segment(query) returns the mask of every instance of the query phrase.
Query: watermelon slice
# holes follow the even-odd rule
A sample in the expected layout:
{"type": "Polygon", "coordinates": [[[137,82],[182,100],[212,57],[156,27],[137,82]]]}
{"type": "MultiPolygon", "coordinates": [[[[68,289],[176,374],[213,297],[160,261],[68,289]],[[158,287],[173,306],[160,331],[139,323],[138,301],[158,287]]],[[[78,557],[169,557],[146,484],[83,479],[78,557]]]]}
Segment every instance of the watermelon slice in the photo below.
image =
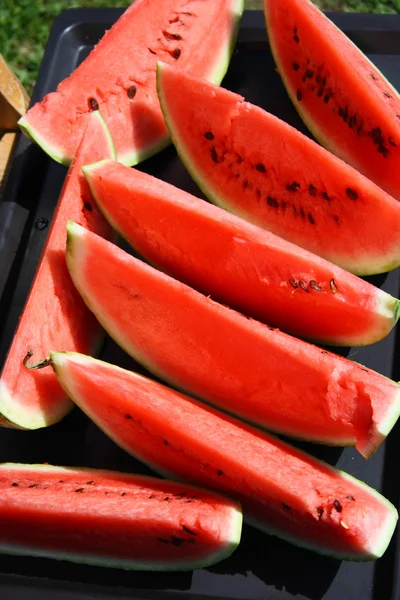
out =
{"type": "Polygon", "coordinates": [[[71,353],[51,353],[51,362],[59,380],[66,392],[101,429],[123,448],[159,472],[221,490],[239,499],[242,503],[245,519],[266,532],[278,535],[296,544],[342,558],[365,560],[377,558],[383,554],[391,538],[397,519],[397,511],[386,499],[366,485],[273,437],[255,429],[160,384],[136,374],[88,357],[71,353]]]}
{"type": "Polygon", "coordinates": [[[70,221],[68,225],[67,264],[72,280],[88,306],[115,341],[137,360],[162,379],[182,389],[261,426],[297,437],[319,442],[342,445],[355,445],[366,458],[376,449],[393,426],[400,413],[400,390],[396,383],[359,365],[250,319],[216,302],[131,256],[116,246],[70,221]]]}
{"type": "Polygon", "coordinates": [[[36,142],[55,160],[68,165],[75,154],[83,133],[89,113],[93,110],[100,109],[109,128],[115,144],[119,161],[129,165],[138,163],[167,145],[169,140],[156,93],[156,60],[177,63],[181,68],[219,83],[227,70],[243,8],[243,0],[136,0],[106,34],[82,64],[51,93],[40,102],[35,104],[18,123],[23,131],[36,142]]]}
{"type": "Polygon", "coordinates": [[[284,84],[293,103],[305,123],[320,142],[330,150],[353,166],[400,201],[400,173],[398,167],[400,155],[400,96],[383,75],[359,49],[309,0],[264,0],[265,15],[271,49],[284,84]]]}
{"type": "Polygon", "coordinates": [[[211,201],[359,275],[378,273],[393,269],[400,264],[400,205],[390,196],[351,167],[278,118],[249,103],[240,96],[182,72],[166,64],[160,64],[158,74],[159,95],[167,124],[182,160],[203,191],[211,201]]]}
{"type": "Polygon", "coordinates": [[[42,465],[0,464],[0,553],[46,557],[102,566],[146,570],[188,570],[216,563],[230,555],[240,542],[242,518],[239,504],[214,493],[189,485],[143,476],[100,470],[42,465]],[[188,505],[186,498],[194,498],[188,505]]]}
{"type": "Polygon", "coordinates": [[[89,161],[106,157],[115,157],[112,140],[100,113],[96,111],[92,113],[75,160],[68,173],[57,205],[51,229],[26,304],[4,365],[0,381],[0,424],[11,427],[34,429],[50,425],[60,420],[74,405],[67,399],[56,378],[51,372],[29,370],[23,366],[23,359],[32,351],[35,360],[47,355],[50,349],[56,347],[90,353],[94,352],[102,337],[101,327],[87,308],[71,282],[65,262],[66,223],[71,217],[92,231],[108,238],[113,236],[111,228],[96,207],[85,179],[80,168],[89,161]]]}
{"type": "Polygon", "coordinates": [[[391,330],[398,318],[399,301],[368,283],[314,255],[272,234],[149,175],[108,159],[82,168],[97,204],[113,227],[147,260],[176,278],[212,297],[260,320],[284,329],[299,336],[338,345],[358,345],[372,343],[382,338],[391,330]]]}

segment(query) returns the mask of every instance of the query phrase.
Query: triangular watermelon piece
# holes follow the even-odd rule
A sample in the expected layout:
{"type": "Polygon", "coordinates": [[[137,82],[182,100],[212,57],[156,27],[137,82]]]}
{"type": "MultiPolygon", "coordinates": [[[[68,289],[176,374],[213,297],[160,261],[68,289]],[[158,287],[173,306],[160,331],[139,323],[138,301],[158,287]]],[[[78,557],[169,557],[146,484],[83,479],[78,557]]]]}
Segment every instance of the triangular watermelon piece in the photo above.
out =
{"type": "Polygon", "coordinates": [[[30,293],[7,357],[0,380],[0,424],[12,427],[34,429],[46,426],[58,421],[73,407],[51,372],[30,370],[23,366],[23,360],[31,350],[34,362],[46,357],[51,349],[55,347],[88,352],[94,351],[101,338],[101,328],[75,289],[68,272],[65,261],[66,225],[69,218],[75,218],[83,226],[99,235],[109,238],[113,237],[112,230],[97,208],[81,170],[82,165],[96,159],[116,156],[110,134],[100,113],[96,111],[90,115],[85,133],[74,162],[68,172],[58,203],[51,228],[30,293]]]}
{"type": "Polygon", "coordinates": [[[109,128],[115,144],[118,160],[128,165],[136,164],[161,149],[169,143],[168,133],[163,120],[156,91],[156,61],[160,60],[177,64],[181,68],[200,75],[216,83],[220,83],[227,69],[235,41],[239,22],[243,9],[243,0],[140,0],[136,0],[105,35],[83,63],[51,93],[31,108],[19,123],[24,132],[36,142],[58,162],[69,164],[75,154],[91,111],[100,109],[109,128]]]}

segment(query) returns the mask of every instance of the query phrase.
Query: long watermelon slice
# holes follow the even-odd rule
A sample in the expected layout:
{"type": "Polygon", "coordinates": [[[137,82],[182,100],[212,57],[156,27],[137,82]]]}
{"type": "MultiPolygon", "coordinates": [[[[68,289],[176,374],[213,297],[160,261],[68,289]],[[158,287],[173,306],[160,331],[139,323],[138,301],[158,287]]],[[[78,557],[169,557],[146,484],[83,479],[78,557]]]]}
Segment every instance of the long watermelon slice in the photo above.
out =
{"type": "Polygon", "coordinates": [[[163,112],[173,140],[182,160],[205,194],[213,202],[359,275],[378,273],[393,269],[400,264],[400,206],[394,199],[351,167],[283,121],[258,107],[244,101],[243,97],[182,72],[166,64],[158,64],[158,89],[163,112]]]}
{"type": "Polygon", "coordinates": [[[102,566],[144,570],[188,570],[216,563],[230,555],[240,542],[242,517],[239,504],[218,494],[189,485],[143,476],[93,469],[5,463],[0,465],[0,553],[46,557],[102,566]]]}
{"type": "Polygon", "coordinates": [[[71,281],[65,262],[65,230],[68,219],[72,218],[97,234],[109,238],[113,236],[112,230],[96,206],[80,167],[89,161],[109,157],[116,157],[111,137],[100,113],[96,110],[87,122],[87,127],[75,160],[68,173],[58,202],[52,224],[26,304],[4,365],[0,381],[0,424],[4,426],[33,429],[50,425],[60,420],[74,405],[67,399],[52,372],[34,371],[23,366],[23,361],[29,352],[33,352],[33,360],[42,358],[54,347],[90,353],[94,352],[101,339],[101,328],[80,297],[71,281]]]}
{"type": "Polygon", "coordinates": [[[243,8],[243,0],[136,0],[104,36],[83,63],[59,85],[56,91],[45,96],[43,100],[33,106],[19,122],[21,129],[58,162],[69,164],[74,156],[82,136],[90,111],[100,109],[109,128],[115,144],[119,161],[129,165],[138,163],[167,145],[169,139],[160,108],[156,90],[156,65],[157,59],[177,64],[183,69],[219,83],[227,70],[243,8]]]}
{"type": "Polygon", "coordinates": [[[296,544],[342,558],[365,560],[377,558],[383,554],[391,538],[397,519],[397,513],[394,507],[378,493],[354,478],[329,466],[270,435],[257,430],[160,384],[136,374],[85,356],[69,353],[51,353],[51,362],[61,384],[68,394],[97,425],[120,446],[159,472],[221,490],[239,499],[242,503],[245,519],[266,532],[278,535],[296,544]]]}
{"type": "Polygon", "coordinates": [[[368,283],[315,255],[241,219],[217,207],[211,205],[165,182],[109,159],[82,168],[97,204],[114,229],[131,244],[140,255],[169,274],[221,302],[227,304],[260,320],[300,336],[337,345],[359,345],[372,343],[384,337],[391,330],[398,318],[399,301],[368,283]]]}
{"type": "Polygon", "coordinates": [[[309,0],[264,0],[264,9],[270,44],[280,75],[289,95],[301,117],[313,134],[323,145],[357,169],[400,201],[400,176],[398,165],[400,154],[400,96],[383,75],[361,51],[309,0]]]}
{"type": "Polygon", "coordinates": [[[70,221],[68,225],[67,264],[72,279],[88,306],[117,343],[152,372],[169,383],[257,424],[296,437],[333,444],[355,445],[366,458],[377,448],[394,424],[400,414],[400,390],[396,383],[359,365],[250,319],[220,304],[129,255],[116,246],[70,221]]]}

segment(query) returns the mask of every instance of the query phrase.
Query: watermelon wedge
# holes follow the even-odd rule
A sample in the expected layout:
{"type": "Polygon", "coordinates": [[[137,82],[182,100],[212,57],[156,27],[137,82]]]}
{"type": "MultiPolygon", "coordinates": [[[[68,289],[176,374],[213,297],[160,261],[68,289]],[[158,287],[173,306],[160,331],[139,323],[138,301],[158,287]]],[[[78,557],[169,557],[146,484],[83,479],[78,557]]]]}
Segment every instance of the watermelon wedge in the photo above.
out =
{"type": "Polygon", "coordinates": [[[138,361],[159,377],[175,386],[258,425],[293,436],[319,442],[342,445],[355,445],[366,458],[372,454],[392,428],[400,413],[400,390],[396,383],[360,365],[316,347],[246,317],[216,302],[131,256],[116,246],[71,221],[68,225],[67,264],[72,280],[88,306],[115,341],[138,361]]]}
{"type": "Polygon", "coordinates": [[[216,563],[230,555],[240,542],[242,518],[240,505],[215,493],[184,484],[149,477],[101,470],[44,465],[0,464],[0,553],[45,557],[101,566],[145,570],[188,570],[216,563]],[[194,498],[190,504],[186,503],[186,498],[194,498]]]}
{"type": "Polygon", "coordinates": [[[207,197],[213,202],[292,242],[297,244],[356,274],[365,275],[388,271],[400,265],[400,206],[394,199],[351,167],[283,121],[258,107],[244,101],[243,97],[182,72],[166,64],[158,64],[158,89],[163,112],[174,143],[182,160],[207,197]]]}
{"type": "Polygon", "coordinates": [[[309,0],[264,0],[264,9],[270,44],[280,75],[290,97],[300,116],[316,138],[327,148],[357,169],[400,201],[400,176],[398,165],[400,154],[400,97],[396,90],[366,56],[309,0]]]}
{"type": "Polygon", "coordinates": [[[217,207],[211,205],[163,181],[109,159],[105,159],[83,169],[96,203],[115,230],[130,243],[141,256],[167,273],[221,302],[227,304],[260,320],[300,336],[335,345],[359,345],[372,343],[382,338],[391,330],[398,318],[399,301],[379,289],[315,255],[241,219],[217,207]]]}
{"type": "Polygon", "coordinates": [[[282,537],[293,543],[341,558],[364,560],[376,559],[383,554],[391,538],[397,519],[396,509],[379,494],[361,482],[281,441],[162,385],[136,374],[88,357],[71,353],[51,353],[51,362],[59,380],[66,392],[91,419],[120,446],[159,472],[221,490],[241,500],[246,520],[262,530],[282,537]]]}
{"type": "Polygon", "coordinates": [[[81,170],[81,166],[92,160],[115,156],[112,140],[100,113],[96,111],[91,114],[84,136],[75,160],[68,173],[57,205],[52,224],[28,298],[4,365],[0,380],[0,424],[4,426],[29,429],[40,428],[58,422],[74,405],[66,397],[52,372],[34,371],[24,367],[23,360],[32,351],[34,361],[47,355],[51,348],[57,347],[90,353],[94,352],[102,337],[101,328],[80,297],[71,281],[65,262],[65,229],[68,219],[72,218],[97,234],[109,238],[113,236],[111,228],[96,206],[81,170]]]}
{"type": "Polygon", "coordinates": [[[19,122],[24,133],[35,141],[55,160],[68,165],[75,154],[85,128],[88,116],[92,110],[100,109],[113,137],[119,161],[129,165],[136,164],[169,144],[168,132],[164,123],[156,92],[156,60],[178,64],[180,68],[200,75],[217,83],[221,81],[228,67],[243,9],[243,0],[136,0],[107,32],[83,63],[51,93],[35,104],[19,122]]]}

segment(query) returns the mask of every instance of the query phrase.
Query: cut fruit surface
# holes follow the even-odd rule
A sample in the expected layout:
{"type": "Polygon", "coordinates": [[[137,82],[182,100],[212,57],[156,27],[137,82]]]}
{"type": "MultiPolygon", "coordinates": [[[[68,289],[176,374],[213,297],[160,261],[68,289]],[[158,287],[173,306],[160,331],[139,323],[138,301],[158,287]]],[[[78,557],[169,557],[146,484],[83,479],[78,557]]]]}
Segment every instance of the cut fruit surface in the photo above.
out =
{"type": "MultiPolygon", "coordinates": [[[[58,378],[68,394],[97,425],[120,446],[158,471],[223,491],[239,499],[242,503],[245,519],[262,530],[277,535],[297,544],[341,558],[364,560],[376,559],[383,554],[391,538],[397,519],[397,513],[394,507],[378,493],[356,479],[317,460],[270,435],[257,430],[173,390],[139,375],[91,358],[70,353],[51,353],[51,361],[58,378]]],[[[186,498],[187,504],[193,502],[193,498],[186,498]]]]}
{"type": "Polygon", "coordinates": [[[194,196],[138,170],[128,168],[115,161],[107,159],[83,168],[97,204],[114,229],[132,245],[138,253],[151,263],[176,278],[221,302],[260,320],[300,336],[337,345],[359,345],[372,343],[384,337],[397,322],[399,301],[379,289],[315,255],[194,196]]]}
{"type": "Polygon", "coordinates": [[[182,72],[166,64],[158,64],[158,88],[162,109],[174,143],[182,160],[207,197],[213,202],[288,240],[293,242],[360,276],[392,270],[400,264],[400,206],[397,201],[350,166],[275,116],[247,102],[240,96],[182,72]]]}
{"type": "Polygon", "coordinates": [[[54,159],[65,164],[69,164],[80,142],[89,114],[92,110],[100,109],[109,128],[116,147],[118,160],[130,165],[138,163],[167,145],[169,140],[156,93],[156,60],[175,63],[181,68],[198,74],[217,83],[221,81],[227,69],[235,41],[238,25],[243,9],[243,0],[136,0],[124,13],[100,41],[82,64],[51,93],[32,107],[19,123],[24,132],[36,142],[54,159]]]}
{"type": "Polygon", "coordinates": [[[102,566],[144,570],[189,570],[213,564],[227,557],[233,552],[240,541],[242,518],[239,504],[220,495],[194,486],[143,476],[94,469],[5,463],[0,465],[0,553],[46,557],[102,566]],[[186,503],[186,498],[194,498],[190,504],[186,503]]]}
{"type": "Polygon", "coordinates": [[[400,95],[370,60],[309,0],[264,0],[264,9],[270,44],[278,69],[289,95],[301,117],[313,134],[323,145],[357,169],[400,201],[400,176],[398,165],[400,154],[400,95]]]}
{"type": "Polygon", "coordinates": [[[248,318],[222,305],[129,255],[119,248],[71,221],[68,226],[67,263],[72,280],[88,306],[115,341],[137,360],[158,376],[171,384],[259,425],[300,438],[340,445],[355,445],[365,457],[376,449],[393,426],[400,413],[399,386],[392,381],[362,366],[248,318]]]}
{"type": "Polygon", "coordinates": [[[0,382],[0,424],[11,427],[34,429],[50,425],[60,420],[73,406],[59,385],[55,376],[50,372],[30,370],[23,365],[24,358],[32,351],[32,361],[41,360],[54,347],[90,353],[94,352],[101,339],[101,328],[77,292],[70,278],[65,261],[66,227],[68,219],[72,218],[92,231],[109,238],[113,236],[112,230],[96,206],[81,170],[81,166],[92,160],[115,156],[113,144],[108,130],[99,112],[93,112],[88,122],[86,130],[75,160],[67,174],[58,202],[43,253],[17,329],[2,370],[0,382]]]}

